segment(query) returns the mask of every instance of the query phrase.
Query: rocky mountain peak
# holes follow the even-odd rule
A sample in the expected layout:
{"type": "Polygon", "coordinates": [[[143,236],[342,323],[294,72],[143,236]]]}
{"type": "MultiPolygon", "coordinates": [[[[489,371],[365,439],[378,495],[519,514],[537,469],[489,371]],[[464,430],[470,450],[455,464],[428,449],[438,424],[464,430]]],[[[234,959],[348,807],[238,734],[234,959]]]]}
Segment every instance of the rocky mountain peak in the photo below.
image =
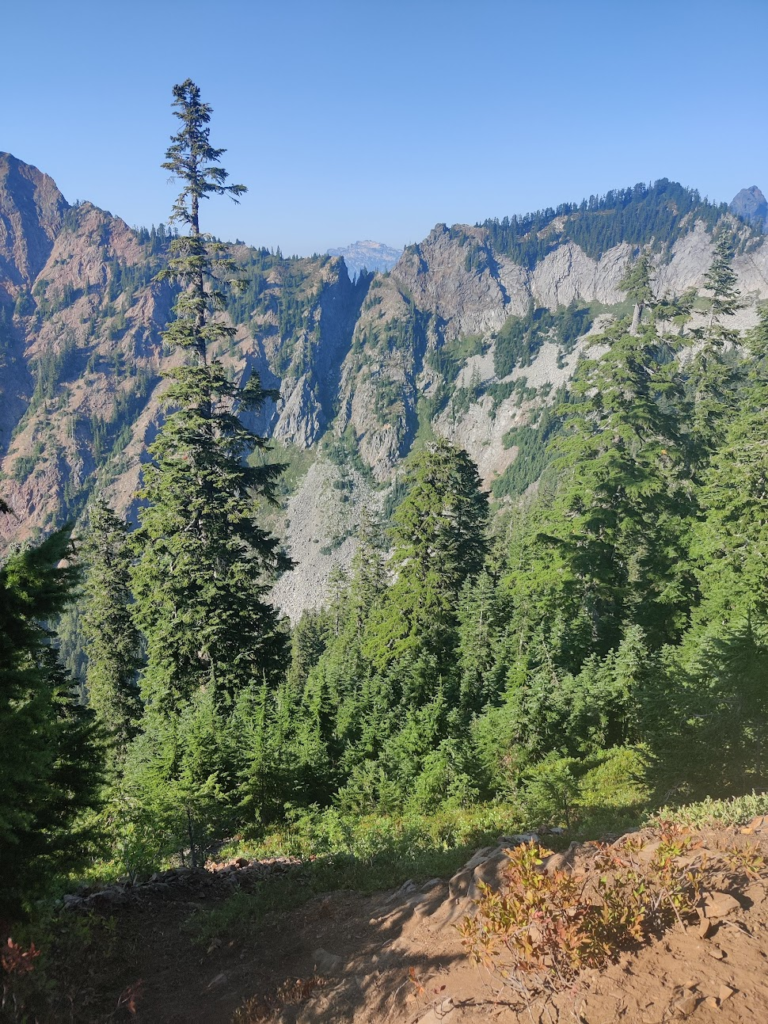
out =
{"type": "Polygon", "coordinates": [[[48,260],[55,239],[61,228],[64,216],[69,206],[53,180],[33,166],[25,163],[7,153],[0,153],[0,301],[15,298],[21,290],[29,288],[48,260]]]}
{"type": "Polygon", "coordinates": [[[729,205],[730,211],[754,224],[761,226],[765,232],[768,232],[768,200],[757,185],[740,190],[729,205]]]}
{"type": "Polygon", "coordinates": [[[402,250],[390,247],[382,243],[370,240],[356,242],[346,247],[326,250],[329,256],[343,256],[351,278],[353,278],[363,270],[385,272],[391,269],[397,262],[402,254],[402,250]]]}

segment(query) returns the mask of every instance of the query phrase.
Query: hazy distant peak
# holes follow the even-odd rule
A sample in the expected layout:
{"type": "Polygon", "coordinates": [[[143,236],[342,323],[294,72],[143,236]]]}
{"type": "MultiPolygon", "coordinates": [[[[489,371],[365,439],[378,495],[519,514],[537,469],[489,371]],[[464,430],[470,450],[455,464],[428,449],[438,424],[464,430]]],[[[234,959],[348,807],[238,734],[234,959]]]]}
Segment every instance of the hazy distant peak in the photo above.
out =
{"type": "Polygon", "coordinates": [[[754,224],[761,225],[764,231],[768,232],[768,200],[757,185],[742,189],[734,198],[729,205],[731,212],[738,215],[754,224]]]}
{"type": "Polygon", "coordinates": [[[402,249],[396,249],[372,240],[366,240],[355,242],[348,246],[341,248],[333,248],[326,251],[329,256],[343,256],[351,278],[364,269],[379,271],[386,271],[392,268],[397,262],[402,254],[402,249]]]}

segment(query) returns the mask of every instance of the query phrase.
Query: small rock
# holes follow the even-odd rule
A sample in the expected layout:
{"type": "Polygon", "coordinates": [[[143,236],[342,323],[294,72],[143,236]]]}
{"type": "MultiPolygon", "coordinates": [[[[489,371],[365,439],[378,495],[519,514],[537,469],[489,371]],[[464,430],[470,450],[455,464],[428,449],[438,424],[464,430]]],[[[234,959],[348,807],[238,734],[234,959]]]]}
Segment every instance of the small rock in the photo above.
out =
{"type": "Polygon", "coordinates": [[[331,974],[338,970],[342,963],[342,958],[322,948],[317,948],[313,954],[313,958],[316,971],[320,974],[331,974]]]}
{"type": "Polygon", "coordinates": [[[455,874],[449,881],[449,897],[454,900],[461,899],[467,896],[470,886],[473,881],[473,868],[468,866],[455,874]]]}
{"type": "Polygon", "coordinates": [[[714,947],[707,951],[709,956],[718,961],[725,959],[725,954],[723,950],[718,947],[714,947]]]}
{"type": "Polygon", "coordinates": [[[675,1002],[672,1008],[676,1016],[686,1017],[693,1013],[698,1003],[698,999],[695,995],[691,994],[675,1002]]]}
{"type": "Polygon", "coordinates": [[[400,886],[393,895],[393,899],[399,897],[411,894],[417,889],[416,883],[413,880],[409,879],[400,886]]]}
{"type": "Polygon", "coordinates": [[[462,871],[469,870],[473,870],[488,859],[493,854],[497,851],[497,847],[485,847],[477,850],[467,863],[463,867],[462,871]]]}
{"type": "Polygon", "coordinates": [[[646,843],[636,854],[637,859],[645,863],[649,863],[654,859],[661,844],[661,840],[657,840],[646,843]]]}
{"type": "Polygon", "coordinates": [[[706,918],[702,918],[702,919],[698,927],[698,934],[700,938],[705,939],[709,936],[712,928],[712,922],[706,918]]]}
{"type": "Polygon", "coordinates": [[[744,895],[754,904],[759,905],[765,901],[766,895],[765,884],[758,882],[751,885],[744,891],[744,895]]]}
{"type": "Polygon", "coordinates": [[[750,834],[768,829],[768,815],[760,815],[755,817],[744,827],[740,829],[740,832],[744,834],[750,834]]]}
{"type": "Polygon", "coordinates": [[[474,899],[478,899],[481,895],[478,883],[483,883],[498,891],[503,884],[505,872],[509,859],[504,851],[499,849],[474,869],[472,876],[472,883],[469,888],[468,895],[474,899]]]}
{"type": "Polygon", "coordinates": [[[508,840],[510,845],[514,846],[521,845],[524,843],[539,843],[540,839],[539,835],[535,831],[522,834],[515,834],[509,837],[504,837],[508,840]]]}
{"type": "Polygon", "coordinates": [[[719,1008],[719,1001],[716,997],[712,996],[707,996],[704,1001],[707,1006],[713,1009],[719,1008]]]}
{"type": "Polygon", "coordinates": [[[723,1003],[733,995],[735,994],[736,990],[730,986],[726,984],[721,984],[719,991],[719,999],[720,1003],[723,1003]]]}
{"type": "Polygon", "coordinates": [[[209,992],[217,989],[227,983],[227,975],[223,972],[214,977],[208,985],[205,991],[209,992]]]}
{"type": "Polygon", "coordinates": [[[721,892],[712,892],[704,896],[700,907],[700,911],[705,919],[716,919],[723,918],[740,909],[740,904],[734,897],[727,893],[721,892]]]}
{"type": "Polygon", "coordinates": [[[439,1004],[434,1006],[423,1016],[419,1019],[418,1024],[436,1024],[447,1019],[453,1013],[455,1006],[452,998],[448,997],[440,1002],[439,1004]]]}

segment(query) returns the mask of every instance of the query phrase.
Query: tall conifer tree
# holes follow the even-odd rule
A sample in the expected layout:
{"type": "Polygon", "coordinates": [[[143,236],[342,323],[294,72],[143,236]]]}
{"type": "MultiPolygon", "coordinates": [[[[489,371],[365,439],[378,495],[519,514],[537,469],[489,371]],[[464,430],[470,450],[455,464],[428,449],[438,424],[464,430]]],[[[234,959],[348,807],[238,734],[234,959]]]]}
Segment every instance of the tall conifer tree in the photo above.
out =
{"type": "Polygon", "coordinates": [[[173,220],[186,225],[189,233],[172,240],[170,265],[163,275],[182,286],[174,308],[175,318],[164,334],[165,342],[189,354],[184,364],[168,372],[170,383],[163,400],[170,413],[150,451],[154,461],[145,471],[142,509],[137,539],[142,554],[133,575],[138,622],[147,638],[147,666],[141,683],[148,714],[169,720],[200,693],[212,690],[221,711],[254,679],[273,678],[284,661],[286,639],[279,625],[277,612],[264,599],[273,572],[291,566],[275,539],[256,523],[256,501],[273,499],[275,480],[282,468],[275,465],[248,466],[245,456],[268,442],[245,427],[238,413],[257,409],[273,393],[264,390],[256,373],[243,384],[230,380],[214,349],[235,334],[222,315],[222,278],[234,270],[223,246],[200,232],[200,201],[219,195],[238,201],[246,187],[227,183],[228,175],[219,162],[224,151],[210,145],[210,106],[201,101],[199,89],[190,79],[174,88],[174,108],[181,127],[172,138],[164,165],[183,185],[173,209],[173,220]]]}
{"type": "MultiPolygon", "coordinates": [[[[63,528],[40,544],[11,555],[0,567],[0,792],[0,913],[17,911],[24,899],[44,891],[59,871],[81,864],[88,851],[89,834],[80,814],[95,803],[101,778],[99,759],[92,740],[91,713],[77,701],[72,681],[58,663],[55,633],[44,624],[55,620],[72,598],[79,573],[74,561],[69,528],[63,528]]],[[[9,511],[0,499],[0,514],[9,511]]]]}
{"type": "Polygon", "coordinates": [[[141,713],[137,677],[141,662],[139,634],[131,618],[130,559],[126,522],[118,518],[106,502],[100,499],[91,505],[88,538],[83,552],[88,566],[83,631],[87,646],[88,666],[86,679],[90,704],[107,736],[109,747],[108,761],[113,769],[118,769],[124,760],[128,744],[137,731],[141,713]]]}
{"type": "Polygon", "coordinates": [[[724,359],[724,349],[738,340],[740,334],[733,326],[732,316],[743,306],[736,283],[737,278],[732,266],[733,250],[731,240],[723,234],[716,244],[712,263],[705,277],[705,285],[712,293],[711,305],[705,321],[691,331],[691,335],[699,344],[699,348],[691,363],[690,387],[694,402],[693,433],[698,449],[698,466],[705,466],[714,449],[723,441],[728,412],[732,410],[737,400],[737,385],[740,379],[740,368],[729,365],[724,359]]]}

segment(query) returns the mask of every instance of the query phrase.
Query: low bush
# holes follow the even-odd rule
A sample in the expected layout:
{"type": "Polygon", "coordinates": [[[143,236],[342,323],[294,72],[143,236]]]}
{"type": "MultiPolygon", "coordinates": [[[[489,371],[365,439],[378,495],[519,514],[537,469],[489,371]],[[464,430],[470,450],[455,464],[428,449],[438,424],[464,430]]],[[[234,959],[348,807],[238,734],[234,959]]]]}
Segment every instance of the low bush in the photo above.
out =
{"type": "Polygon", "coordinates": [[[642,945],[650,936],[693,914],[700,895],[702,872],[678,860],[690,840],[667,833],[648,864],[633,856],[632,848],[618,850],[605,846],[599,847],[588,883],[565,870],[541,871],[542,860],[550,853],[536,843],[524,844],[511,851],[505,886],[499,893],[481,882],[476,917],[467,917],[460,927],[463,943],[475,960],[495,969],[516,986],[530,992],[569,982],[582,967],[602,967],[621,952],[642,945]]]}

